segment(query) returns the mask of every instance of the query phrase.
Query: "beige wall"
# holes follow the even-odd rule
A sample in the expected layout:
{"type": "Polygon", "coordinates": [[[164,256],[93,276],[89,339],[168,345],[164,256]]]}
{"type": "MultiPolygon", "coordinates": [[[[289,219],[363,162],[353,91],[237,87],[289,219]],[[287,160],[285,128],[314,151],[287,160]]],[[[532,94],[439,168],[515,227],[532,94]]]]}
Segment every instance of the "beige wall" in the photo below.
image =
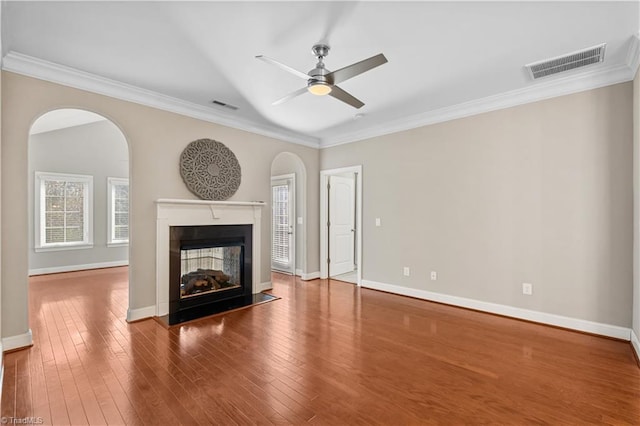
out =
{"type": "Polygon", "coordinates": [[[633,224],[634,234],[633,281],[633,313],[632,328],[636,336],[640,338],[640,72],[638,72],[633,82],[633,180],[634,202],[634,209],[633,224]]]}
{"type": "MultiPolygon", "coordinates": [[[[613,86],[385,136],[320,151],[130,103],[6,72],[1,76],[1,105],[12,105],[2,111],[0,177],[2,184],[1,234],[2,334],[6,337],[27,332],[27,143],[30,124],[42,113],[61,107],[83,108],[104,115],[119,125],[129,142],[131,166],[131,273],[130,308],[141,308],[155,304],[155,198],[194,198],[180,178],[177,162],[182,149],[193,139],[207,137],[222,141],[234,151],[242,166],[243,182],[233,200],[270,200],[269,178],[272,161],[280,151],[293,152],[303,160],[307,173],[307,274],[319,270],[318,203],[319,170],[363,164],[363,274],[366,279],[627,327],[632,325],[632,297],[636,305],[633,327],[639,335],[638,293],[634,299],[632,257],[633,219],[632,157],[634,144],[632,106],[639,99],[638,81],[613,86]],[[526,297],[521,294],[521,282],[533,282],[534,296],[526,297]],[[411,277],[402,277],[402,266],[411,266],[411,277]],[[438,281],[428,280],[430,270],[438,271],[438,281]],[[383,220],[380,229],[373,226],[376,216],[383,220]]],[[[269,215],[263,214],[262,281],[269,281],[269,215]]]]}
{"type": "Polygon", "coordinates": [[[363,275],[364,279],[626,327],[631,326],[633,205],[632,174],[632,84],[626,83],[416,129],[322,150],[321,170],[363,164],[363,275]],[[523,296],[522,282],[533,283],[533,296],[523,296]],[[411,277],[405,277],[402,273],[403,266],[411,267],[411,277]],[[438,281],[429,281],[429,272],[438,272],[438,281]],[[375,218],[381,218],[382,227],[375,227],[375,218]]]}
{"type": "MultiPolygon", "coordinates": [[[[2,182],[1,175],[2,168],[1,164],[2,152],[2,119],[1,121],[2,113],[2,72],[0,72],[0,186],[2,182]]],[[[2,271],[1,252],[2,248],[0,243],[0,338],[2,337],[2,292],[1,284],[2,282],[2,271]]],[[[4,365],[3,362],[3,346],[1,340],[0,341],[0,372],[3,372],[4,365]]],[[[0,241],[2,241],[2,233],[1,218],[2,220],[1,210],[2,202],[0,196],[0,241]]],[[[0,39],[0,50],[1,52],[2,43],[0,39]]],[[[0,23],[2,20],[1,15],[2,17],[1,11],[0,14],[0,23]]],[[[0,4],[0,11],[2,10],[2,4],[0,4]]],[[[0,57],[0,66],[2,61],[0,57]]],[[[1,33],[1,27],[0,29],[0,35],[1,33]]],[[[0,188],[0,194],[1,192],[1,186],[0,188]]]]}
{"type": "MultiPolygon", "coordinates": [[[[308,184],[309,211],[318,211],[318,151],[313,149],[135,104],[10,73],[4,71],[2,98],[3,105],[12,105],[2,113],[2,227],[2,291],[3,295],[2,316],[2,335],[6,337],[24,333],[28,330],[27,311],[27,254],[28,250],[27,229],[27,142],[30,125],[40,115],[50,110],[63,107],[86,109],[108,117],[121,128],[129,143],[130,160],[131,207],[130,284],[130,308],[135,309],[155,305],[155,200],[159,198],[176,198],[193,199],[194,195],[187,190],[180,176],[178,165],[180,153],[189,142],[199,138],[210,138],[221,141],[235,153],[242,167],[242,184],[232,200],[270,200],[270,169],[272,161],[279,152],[288,151],[296,154],[303,160],[309,177],[308,184]]],[[[270,240],[269,213],[265,212],[262,225],[262,256],[261,281],[270,281],[270,240]]],[[[318,270],[318,232],[308,232],[308,269],[312,272],[318,270]]],[[[318,229],[317,215],[309,214],[308,220],[309,229],[318,229]]]]}

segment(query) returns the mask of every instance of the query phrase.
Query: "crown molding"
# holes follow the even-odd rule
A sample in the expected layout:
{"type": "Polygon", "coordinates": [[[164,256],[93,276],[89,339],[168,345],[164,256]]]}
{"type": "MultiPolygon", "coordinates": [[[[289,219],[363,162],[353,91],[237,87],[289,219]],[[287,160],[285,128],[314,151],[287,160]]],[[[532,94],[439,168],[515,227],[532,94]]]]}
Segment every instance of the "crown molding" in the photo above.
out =
{"type": "Polygon", "coordinates": [[[12,51],[2,58],[1,66],[4,70],[111,97],[246,131],[309,147],[323,149],[457,119],[593,89],[633,80],[640,65],[640,34],[631,37],[626,57],[626,64],[595,68],[589,71],[575,72],[563,77],[532,83],[527,87],[406,117],[335,137],[319,138],[298,133],[275,126],[259,124],[196,104],[106,78],[93,74],[12,51]]]}
{"type": "Polygon", "coordinates": [[[4,56],[2,63],[3,70],[95,93],[151,107],[217,124],[262,135],[297,144],[315,148],[319,148],[320,139],[304,135],[274,126],[259,124],[227,114],[196,104],[168,96],[152,91],[106,78],[90,73],[12,51],[4,56]]]}
{"type": "Polygon", "coordinates": [[[614,66],[596,68],[592,70],[575,73],[559,78],[555,78],[532,84],[527,87],[499,94],[406,117],[362,130],[353,132],[337,137],[323,139],[320,145],[321,149],[350,143],[448,121],[552,98],[630,81],[634,79],[637,70],[640,63],[640,39],[636,36],[632,36],[626,58],[627,63],[614,66]]]}
{"type": "Polygon", "coordinates": [[[637,34],[632,36],[627,54],[626,60],[629,67],[634,79],[640,65],[640,33],[637,34]]]}

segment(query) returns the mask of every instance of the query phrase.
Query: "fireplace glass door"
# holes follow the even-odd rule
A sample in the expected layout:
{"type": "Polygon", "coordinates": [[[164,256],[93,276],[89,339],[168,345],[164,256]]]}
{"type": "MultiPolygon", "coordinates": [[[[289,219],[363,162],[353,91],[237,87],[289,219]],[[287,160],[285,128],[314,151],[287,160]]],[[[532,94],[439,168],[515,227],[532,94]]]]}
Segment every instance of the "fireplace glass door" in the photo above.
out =
{"type": "Polygon", "coordinates": [[[187,249],[181,249],[181,273],[180,298],[184,299],[212,293],[223,292],[240,287],[242,283],[243,247],[238,245],[231,246],[187,249]]]}

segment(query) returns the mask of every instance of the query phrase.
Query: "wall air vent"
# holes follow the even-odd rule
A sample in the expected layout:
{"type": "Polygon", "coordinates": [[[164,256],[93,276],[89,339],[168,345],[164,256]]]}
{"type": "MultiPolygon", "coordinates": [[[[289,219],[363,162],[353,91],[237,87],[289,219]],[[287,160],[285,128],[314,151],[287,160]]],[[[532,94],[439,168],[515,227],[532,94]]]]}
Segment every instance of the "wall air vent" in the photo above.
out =
{"type": "Polygon", "coordinates": [[[543,77],[602,62],[604,61],[604,57],[606,42],[599,45],[557,57],[525,65],[530,74],[533,79],[537,79],[543,77]]]}
{"type": "Polygon", "coordinates": [[[233,110],[238,110],[238,107],[216,100],[213,100],[212,103],[213,104],[217,106],[233,110]]]}

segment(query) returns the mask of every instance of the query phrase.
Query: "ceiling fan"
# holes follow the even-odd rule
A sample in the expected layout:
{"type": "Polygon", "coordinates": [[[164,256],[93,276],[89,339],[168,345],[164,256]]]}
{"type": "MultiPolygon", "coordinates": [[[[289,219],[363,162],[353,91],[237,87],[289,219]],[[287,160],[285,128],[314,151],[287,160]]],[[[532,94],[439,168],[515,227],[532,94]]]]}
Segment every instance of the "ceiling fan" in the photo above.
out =
{"type": "Polygon", "coordinates": [[[308,74],[303,73],[264,55],[259,55],[255,57],[278,67],[308,81],[306,87],[297,90],[274,102],[273,105],[278,105],[302,94],[308,91],[313,94],[318,96],[329,95],[355,108],[361,108],[365,104],[339,87],[338,84],[381,65],[387,62],[386,56],[380,54],[331,72],[326,69],[323,60],[328,55],[330,47],[325,44],[317,44],[312,47],[312,53],[317,57],[318,61],[314,69],[310,70],[308,74]]]}

